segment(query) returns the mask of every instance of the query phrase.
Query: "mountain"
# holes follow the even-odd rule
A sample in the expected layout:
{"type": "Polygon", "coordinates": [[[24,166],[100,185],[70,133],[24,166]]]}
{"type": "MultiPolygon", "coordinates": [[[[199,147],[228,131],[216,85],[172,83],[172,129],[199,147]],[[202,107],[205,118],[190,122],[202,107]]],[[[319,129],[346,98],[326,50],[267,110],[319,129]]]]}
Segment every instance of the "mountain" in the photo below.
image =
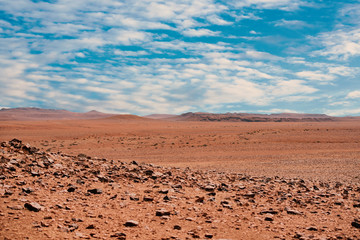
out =
{"type": "Polygon", "coordinates": [[[190,112],[179,115],[175,117],[169,118],[169,120],[180,121],[196,121],[219,122],[300,122],[311,121],[315,122],[334,121],[338,119],[324,114],[306,114],[290,113],[268,114],[262,114],[240,113],[226,113],[222,114],[208,113],[197,112],[197,113],[190,112]]]}
{"type": "Polygon", "coordinates": [[[84,113],[78,113],[65,110],[48,109],[34,108],[12,108],[8,109],[0,109],[0,120],[4,121],[19,120],[59,120],[82,119],[97,119],[109,117],[116,115],[114,114],[109,114],[103,113],[96,111],[92,111],[84,113]]]}

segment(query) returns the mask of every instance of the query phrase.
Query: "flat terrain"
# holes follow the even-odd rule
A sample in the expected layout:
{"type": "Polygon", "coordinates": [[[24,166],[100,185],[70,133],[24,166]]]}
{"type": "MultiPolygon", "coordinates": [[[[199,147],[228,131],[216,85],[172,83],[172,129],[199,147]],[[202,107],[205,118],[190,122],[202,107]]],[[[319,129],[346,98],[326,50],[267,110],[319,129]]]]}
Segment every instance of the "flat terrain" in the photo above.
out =
{"type": "Polygon", "coordinates": [[[0,128],[0,152],[0,239],[157,239],[283,239],[360,239],[360,121],[270,123],[176,122],[143,119],[130,116],[115,117],[99,120],[0,121],[0,128]]]}
{"type": "Polygon", "coordinates": [[[55,152],[59,151],[69,154],[77,154],[82,153],[95,157],[111,159],[129,162],[133,160],[140,162],[157,164],[162,166],[187,167],[194,169],[229,171],[260,176],[296,177],[322,180],[360,182],[360,121],[312,122],[283,122],[273,123],[249,122],[178,122],[119,118],[101,120],[17,121],[0,121],[0,141],[8,141],[14,138],[20,139],[44,150],[55,152]]]}

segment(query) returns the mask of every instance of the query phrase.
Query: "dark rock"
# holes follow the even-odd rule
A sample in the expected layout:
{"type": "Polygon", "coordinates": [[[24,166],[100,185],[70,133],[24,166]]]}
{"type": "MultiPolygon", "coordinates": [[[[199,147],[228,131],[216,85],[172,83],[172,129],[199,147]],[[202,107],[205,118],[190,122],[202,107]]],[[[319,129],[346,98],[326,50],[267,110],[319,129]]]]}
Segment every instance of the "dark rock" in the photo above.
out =
{"type": "Polygon", "coordinates": [[[123,225],[126,227],[135,227],[139,225],[139,223],[137,221],[133,220],[129,220],[123,225]]]}
{"type": "Polygon", "coordinates": [[[163,189],[158,191],[160,192],[158,193],[164,194],[168,194],[169,190],[170,189],[163,189]]]}
{"type": "Polygon", "coordinates": [[[75,192],[76,188],[77,187],[72,186],[68,188],[67,191],[70,192],[75,192]]]}
{"type": "Polygon", "coordinates": [[[261,215],[266,214],[274,214],[272,215],[278,214],[278,211],[276,211],[271,209],[269,210],[265,210],[260,212],[261,215]]]}
{"type": "Polygon", "coordinates": [[[156,216],[169,216],[170,215],[170,211],[168,211],[164,209],[160,209],[156,210],[156,216]]]}
{"type": "Polygon", "coordinates": [[[29,194],[35,191],[31,188],[29,187],[27,188],[22,188],[22,191],[25,193],[29,194]]]}
{"type": "Polygon", "coordinates": [[[208,185],[204,187],[204,190],[209,192],[213,192],[216,188],[216,186],[214,185],[208,185]]]}
{"type": "Polygon", "coordinates": [[[302,213],[296,210],[288,208],[285,208],[285,212],[286,210],[287,214],[296,215],[301,215],[302,213]]]}
{"type": "Polygon", "coordinates": [[[110,236],[110,237],[119,239],[120,240],[126,240],[126,234],[121,232],[117,233],[115,233],[110,236]]]}
{"type": "Polygon", "coordinates": [[[198,203],[203,203],[205,198],[206,197],[197,197],[198,198],[194,201],[198,203]]]}
{"type": "Polygon", "coordinates": [[[93,194],[101,194],[102,192],[102,190],[97,188],[93,189],[90,189],[86,191],[93,194]]]}
{"type": "Polygon", "coordinates": [[[211,234],[207,233],[206,235],[205,233],[205,238],[209,238],[209,239],[213,238],[213,234],[211,234]]]}
{"type": "Polygon", "coordinates": [[[312,227],[305,228],[307,229],[305,230],[312,231],[318,231],[318,229],[317,228],[312,226],[312,227]]]}
{"type": "Polygon", "coordinates": [[[151,202],[155,199],[152,197],[148,196],[144,196],[143,201],[150,202],[151,202]]]}
{"type": "Polygon", "coordinates": [[[91,224],[87,226],[86,229],[95,229],[95,226],[92,224],[91,224]]]}
{"type": "Polygon", "coordinates": [[[181,226],[177,225],[174,225],[173,229],[177,230],[181,230],[182,229],[181,226]]]}
{"type": "Polygon", "coordinates": [[[274,220],[273,217],[268,216],[267,218],[266,216],[264,220],[267,221],[273,221],[274,220]]]}
{"type": "Polygon", "coordinates": [[[357,220],[359,219],[354,219],[354,221],[350,224],[354,227],[360,229],[360,221],[357,220]]]}
{"type": "Polygon", "coordinates": [[[29,210],[31,211],[38,212],[42,210],[44,208],[41,205],[35,202],[31,202],[29,203],[25,203],[24,207],[29,210]]]}

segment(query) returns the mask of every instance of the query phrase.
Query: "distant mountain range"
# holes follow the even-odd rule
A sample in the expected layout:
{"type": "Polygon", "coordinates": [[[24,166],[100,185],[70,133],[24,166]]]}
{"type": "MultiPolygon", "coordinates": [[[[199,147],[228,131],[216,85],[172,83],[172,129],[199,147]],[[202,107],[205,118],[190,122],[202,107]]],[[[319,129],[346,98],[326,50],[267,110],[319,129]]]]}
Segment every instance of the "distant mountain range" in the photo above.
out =
{"type": "Polygon", "coordinates": [[[0,120],[4,121],[9,120],[59,120],[82,119],[96,119],[110,117],[115,116],[115,114],[108,114],[99,112],[94,110],[84,113],[78,113],[65,110],[46,109],[36,108],[14,108],[4,109],[4,108],[0,110],[0,120]]]}
{"type": "Polygon", "coordinates": [[[136,115],[126,114],[109,114],[96,111],[95,110],[83,113],[72,112],[65,110],[46,109],[36,108],[12,108],[6,109],[0,109],[0,121],[27,120],[37,121],[40,120],[65,120],[88,119],[103,119],[120,121],[119,120],[129,121],[132,120],[156,120],[179,121],[191,121],[214,122],[321,122],[355,120],[360,120],[360,117],[334,117],[323,114],[306,114],[290,113],[268,114],[235,113],[216,113],[190,112],[179,115],[165,114],[154,114],[141,117],[136,115]]]}

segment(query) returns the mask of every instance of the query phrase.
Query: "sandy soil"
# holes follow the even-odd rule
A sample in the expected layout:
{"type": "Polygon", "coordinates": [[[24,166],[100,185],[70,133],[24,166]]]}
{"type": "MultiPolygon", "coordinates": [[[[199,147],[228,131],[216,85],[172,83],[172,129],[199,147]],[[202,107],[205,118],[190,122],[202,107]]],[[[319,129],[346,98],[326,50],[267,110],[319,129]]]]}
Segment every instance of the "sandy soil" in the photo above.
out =
{"type": "Polygon", "coordinates": [[[308,123],[241,123],[175,122],[113,118],[106,120],[15,121],[10,122],[0,121],[0,142],[7,141],[0,144],[0,239],[255,239],[360,239],[360,121],[308,123]],[[9,141],[15,137],[24,141],[9,141]]]}
{"type": "Polygon", "coordinates": [[[189,167],[196,169],[217,170],[239,172],[259,176],[299,177],[324,180],[360,182],[360,121],[295,123],[244,123],[172,122],[151,120],[147,121],[122,120],[116,118],[112,120],[78,120],[44,121],[33,122],[27,121],[16,121],[12,122],[0,121],[0,141],[8,141],[15,137],[23,140],[42,149],[54,152],[59,151],[70,154],[84,153],[96,157],[125,161],[135,160],[141,162],[158,164],[164,166],[189,167]]]}

